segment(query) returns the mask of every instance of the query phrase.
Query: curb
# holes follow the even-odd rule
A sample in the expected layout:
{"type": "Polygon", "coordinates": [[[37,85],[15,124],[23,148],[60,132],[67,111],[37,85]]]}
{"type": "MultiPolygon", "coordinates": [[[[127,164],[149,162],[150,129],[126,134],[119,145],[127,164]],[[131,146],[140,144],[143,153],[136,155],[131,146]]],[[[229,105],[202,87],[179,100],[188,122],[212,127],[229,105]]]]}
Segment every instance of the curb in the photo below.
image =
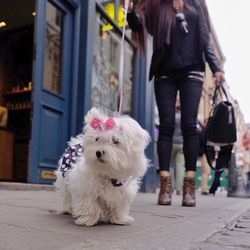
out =
{"type": "Polygon", "coordinates": [[[4,190],[21,191],[54,191],[55,189],[55,187],[53,185],[39,184],[21,183],[9,182],[0,182],[0,190],[4,190]]]}

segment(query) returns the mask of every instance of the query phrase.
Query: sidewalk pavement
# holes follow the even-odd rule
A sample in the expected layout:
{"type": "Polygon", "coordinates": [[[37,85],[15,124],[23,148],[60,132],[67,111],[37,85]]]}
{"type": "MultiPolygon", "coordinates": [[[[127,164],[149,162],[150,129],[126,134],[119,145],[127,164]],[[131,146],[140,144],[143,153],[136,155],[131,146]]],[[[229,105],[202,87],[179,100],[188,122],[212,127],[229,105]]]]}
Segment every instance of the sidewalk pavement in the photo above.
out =
{"type": "Polygon", "coordinates": [[[7,183],[0,183],[0,250],[62,250],[105,249],[153,250],[173,249],[180,250],[184,249],[199,250],[250,249],[250,199],[238,198],[228,198],[224,192],[213,196],[202,196],[197,192],[197,204],[195,208],[181,207],[181,196],[173,195],[173,206],[156,206],[157,194],[145,193],[139,193],[132,206],[131,214],[136,219],[130,226],[106,225],[99,225],[92,227],[82,227],[74,225],[72,218],[68,215],[55,215],[49,211],[56,209],[58,201],[57,195],[50,186],[7,183]]]}

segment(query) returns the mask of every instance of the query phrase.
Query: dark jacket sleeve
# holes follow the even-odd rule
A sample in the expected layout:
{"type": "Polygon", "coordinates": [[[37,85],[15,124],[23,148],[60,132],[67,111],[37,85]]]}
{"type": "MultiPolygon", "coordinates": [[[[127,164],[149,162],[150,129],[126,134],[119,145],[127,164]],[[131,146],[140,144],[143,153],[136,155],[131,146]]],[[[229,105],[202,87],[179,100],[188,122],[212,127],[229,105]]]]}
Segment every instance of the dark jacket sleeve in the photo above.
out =
{"type": "Polygon", "coordinates": [[[193,3],[196,8],[200,14],[200,26],[201,40],[201,44],[204,50],[205,58],[206,62],[208,63],[210,68],[214,75],[215,72],[221,71],[221,70],[217,57],[216,57],[213,45],[210,39],[211,27],[210,23],[208,10],[206,4],[204,0],[194,0],[193,3]]]}
{"type": "Polygon", "coordinates": [[[137,14],[136,13],[134,9],[132,11],[128,13],[127,18],[128,23],[130,28],[131,28],[132,31],[137,32],[141,31],[143,27],[141,19],[139,15],[137,14]]]}
{"type": "Polygon", "coordinates": [[[213,46],[211,40],[209,39],[206,44],[205,49],[205,59],[209,65],[210,68],[213,73],[213,74],[219,71],[221,71],[221,69],[217,58],[215,54],[213,46]]]}

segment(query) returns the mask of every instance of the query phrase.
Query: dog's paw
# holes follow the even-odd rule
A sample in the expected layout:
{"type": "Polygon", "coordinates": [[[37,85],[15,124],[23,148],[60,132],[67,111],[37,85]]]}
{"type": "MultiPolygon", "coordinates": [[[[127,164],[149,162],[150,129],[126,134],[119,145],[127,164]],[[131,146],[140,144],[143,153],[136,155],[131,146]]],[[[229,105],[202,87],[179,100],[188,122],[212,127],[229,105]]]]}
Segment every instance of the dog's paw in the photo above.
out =
{"type": "Polygon", "coordinates": [[[127,225],[134,221],[134,218],[130,216],[126,215],[127,216],[119,217],[112,217],[110,221],[112,224],[123,225],[127,225]]]}
{"type": "Polygon", "coordinates": [[[85,216],[81,216],[74,221],[75,224],[81,226],[92,226],[98,223],[99,218],[93,217],[95,216],[83,215],[85,216]]]}

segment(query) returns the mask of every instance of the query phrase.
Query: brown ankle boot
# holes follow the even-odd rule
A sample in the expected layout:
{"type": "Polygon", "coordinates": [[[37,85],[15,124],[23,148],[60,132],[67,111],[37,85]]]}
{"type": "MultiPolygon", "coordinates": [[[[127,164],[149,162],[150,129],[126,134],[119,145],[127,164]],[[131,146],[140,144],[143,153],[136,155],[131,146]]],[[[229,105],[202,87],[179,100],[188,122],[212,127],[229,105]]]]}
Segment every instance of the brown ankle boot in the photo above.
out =
{"type": "Polygon", "coordinates": [[[161,176],[160,179],[160,190],[158,200],[158,205],[171,205],[172,188],[171,183],[171,177],[169,176],[161,176]]]}
{"type": "Polygon", "coordinates": [[[195,178],[191,177],[186,177],[184,178],[183,195],[182,206],[186,206],[193,207],[196,205],[195,192],[195,178]]]}

